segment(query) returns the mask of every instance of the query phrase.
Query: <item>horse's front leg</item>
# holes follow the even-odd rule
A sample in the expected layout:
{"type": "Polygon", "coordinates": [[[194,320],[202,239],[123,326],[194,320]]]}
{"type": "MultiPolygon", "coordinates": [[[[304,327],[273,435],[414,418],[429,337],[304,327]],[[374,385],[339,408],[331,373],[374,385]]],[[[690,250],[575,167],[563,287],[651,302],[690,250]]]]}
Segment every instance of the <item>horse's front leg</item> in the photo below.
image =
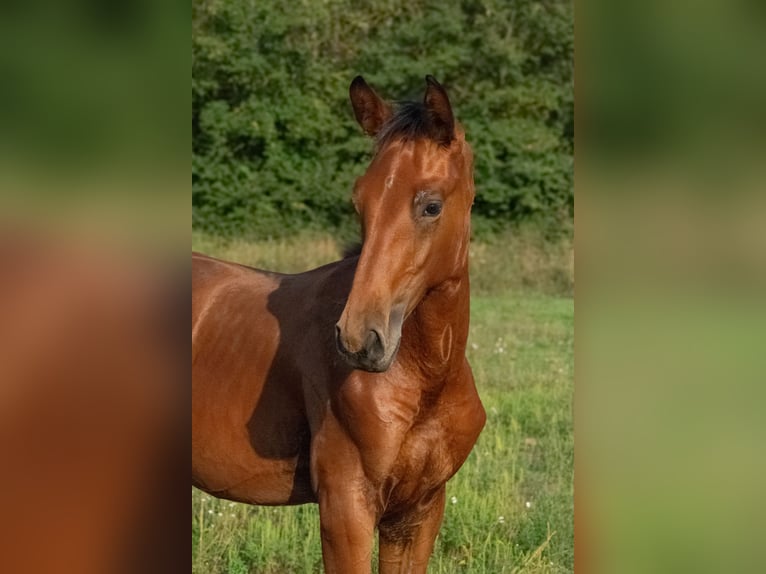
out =
{"type": "Polygon", "coordinates": [[[352,484],[339,484],[332,486],[324,485],[319,492],[319,498],[322,550],[326,574],[368,574],[371,570],[371,560],[375,522],[374,514],[367,501],[367,496],[352,484]]]}
{"type": "Polygon", "coordinates": [[[383,518],[379,526],[380,543],[379,562],[379,574],[425,574],[433,548],[443,517],[445,502],[445,489],[443,485],[431,499],[403,514],[383,518]]]}
{"type": "Polygon", "coordinates": [[[340,433],[334,421],[329,421],[322,435],[315,440],[312,455],[312,473],[319,505],[323,560],[326,574],[369,574],[371,570],[371,560],[376,517],[372,488],[364,472],[355,446],[340,433]]]}

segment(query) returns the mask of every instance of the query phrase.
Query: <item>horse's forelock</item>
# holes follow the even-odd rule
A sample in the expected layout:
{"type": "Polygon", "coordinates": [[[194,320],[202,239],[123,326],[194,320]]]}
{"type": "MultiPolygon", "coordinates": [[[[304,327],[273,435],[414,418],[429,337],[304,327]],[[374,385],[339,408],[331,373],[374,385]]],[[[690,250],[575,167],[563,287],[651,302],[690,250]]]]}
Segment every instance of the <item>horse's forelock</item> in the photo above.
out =
{"type": "Polygon", "coordinates": [[[409,101],[397,102],[395,111],[378,132],[376,136],[376,148],[380,150],[395,140],[411,141],[418,139],[429,139],[438,142],[443,145],[439,138],[439,134],[434,126],[426,105],[420,102],[409,101]]]}

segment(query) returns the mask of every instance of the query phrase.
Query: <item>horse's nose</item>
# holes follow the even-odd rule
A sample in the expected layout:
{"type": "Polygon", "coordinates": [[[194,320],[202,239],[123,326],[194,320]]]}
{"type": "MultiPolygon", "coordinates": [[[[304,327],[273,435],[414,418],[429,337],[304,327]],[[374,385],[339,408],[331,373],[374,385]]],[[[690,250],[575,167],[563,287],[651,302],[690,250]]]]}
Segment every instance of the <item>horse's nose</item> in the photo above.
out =
{"type": "Polygon", "coordinates": [[[379,330],[374,328],[368,330],[358,349],[354,349],[350,348],[349,341],[344,339],[343,333],[340,324],[336,324],[335,331],[336,344],[341,353],[347,356],[353,356],[358,359],[373,363],[382,360],[385,354],[385,349],[382,336],[379,330]]]}

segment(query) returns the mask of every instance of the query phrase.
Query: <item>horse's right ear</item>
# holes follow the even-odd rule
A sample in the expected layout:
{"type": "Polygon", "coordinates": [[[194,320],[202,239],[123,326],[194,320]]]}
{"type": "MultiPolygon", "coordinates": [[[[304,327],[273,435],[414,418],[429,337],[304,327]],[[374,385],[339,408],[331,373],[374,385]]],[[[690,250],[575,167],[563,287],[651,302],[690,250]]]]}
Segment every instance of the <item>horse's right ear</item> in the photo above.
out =
{"type": "Polygon", "coordinates": [[[366,134],[374,137],[391,115],[391,107],[379,97],[365,81],[361,76],[356,76],[352,82],[349,91],[351,101],[357,121],[363,129],[366,134]]]}

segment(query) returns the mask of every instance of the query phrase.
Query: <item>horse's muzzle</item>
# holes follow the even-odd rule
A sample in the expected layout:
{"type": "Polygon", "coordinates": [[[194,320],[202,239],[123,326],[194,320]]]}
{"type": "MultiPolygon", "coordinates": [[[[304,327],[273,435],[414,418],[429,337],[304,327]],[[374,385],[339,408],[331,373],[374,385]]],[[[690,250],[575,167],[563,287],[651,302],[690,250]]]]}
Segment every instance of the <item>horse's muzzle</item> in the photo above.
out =
{"type": "Polygon", "coordinates": [[[335,340],[338,351],[348,364],[354,368],[372,372],[384,372],[389,368],[396,354],[396,350],[392,353],[386,353],[386,347],[383,338],[378,330],[372,329],[368,331],[360,349],[356,351],[349,350],[344,340],[340,325],[336,324],[335,340]]]}

